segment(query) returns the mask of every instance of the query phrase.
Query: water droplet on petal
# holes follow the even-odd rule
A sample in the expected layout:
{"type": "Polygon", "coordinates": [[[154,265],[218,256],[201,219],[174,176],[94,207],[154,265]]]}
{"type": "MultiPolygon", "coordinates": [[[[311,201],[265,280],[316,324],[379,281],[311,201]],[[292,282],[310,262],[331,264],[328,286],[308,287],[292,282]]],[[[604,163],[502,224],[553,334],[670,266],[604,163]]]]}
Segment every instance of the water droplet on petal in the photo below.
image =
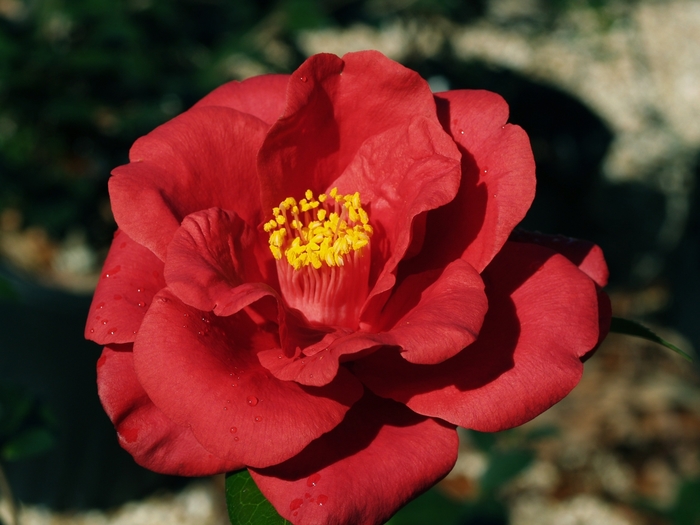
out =
{"type": "Polygon", "coordinates": [[[260,416],[256,416],[255,419],[256,422],[260,422],[262,419],[262,417],[260,416]]]}
{"type": "Polygon", "coordinates": [[[105,319],[103,321],[102,319],[102,324],[105,325],[109,322],[107,321],[109,320],[105,319]]]}
{"type": "Polygon", "coordinates": [[[141,293],[143,290],[143,288],[137,288],[137,293],[141,293]]]}
{"type": "Polygon", "coordinates": [[[300,79],[302,82],[306,83],[308,79],[307,78],[306,76],[301,76],[300,79]]]}
{"type": "Polygon", "coordinates": [[[462,129],[460,129],[459,132],[462,136],[463,135],[465,134],[465,131],[462,129]]]}
{"type": "Polygon", "coordinates": [[[317,473],[315,473],[310,476],[307,480],[307,486],[311,487],[315,487],[318,482],[320,481],[321,475],[317,473]]]}
{"type": "Polygon", "coordinates": [[[239,441],[239,437],[235,436],[237,437],[234,437],[234,441],[239,441]]]}
{"type": "Polygon", "coordinates": [[[112,335],[114,335],[117,330],[118,329],[113,329],[111,330],[110,330],[109,334],[112,335]]]}
{"type": "Polygon", "coordinates": [[[183,313],[184,318],[185,317],[189,317],[189,314],[187,313],[183,313]]]}
{"type": "Polygon", "coordinates": [[[223,407],[223,410],[226,411],[227,409],[227,407],[223,407]]]}
{"type": "Polygon", "coordinates": [[[290,510],[294,511],[300,508],[300,507],[303,503],[303,500],[300,498],[298,498],[291,501],[290,506],[290,510]]]}
{"type": "Polygon", "coordinates": [[[316,499],[317,504],[321,506],[325,504],[328,500],[328,496],[323,494],[320,494],[316,499]]]}
{"type": "Polygon", "coordinates": [[[231,434],[235,434],[237,431],[237,427],[233,426],[234,427],[230,427],[230,432],[231,434]]]}
{"type": "Polygon", "coordinates": [[[95,330],[92,328],[90,329],[90,333],[94,333],[95,330]]]}
{"type": "Polygon", "coordinates": [[[101,309],[105,306],[105,303],[103,302],[99,302],[101,303],[97,304],[95,308],[96,310],[101,309]]]}
{"type": "Polygon", "coordinates": [[[137,304],[138,306],[143,308],[144,307],[146,306],[146,303],[142,301],[139,301],[137,304]]]}
{"type": "Polygon", "coordinates": [[[249,406],[253,407],[257,405],[259,401],[257,397],[253,396],[247,396],[246,400],[249,406]]]}

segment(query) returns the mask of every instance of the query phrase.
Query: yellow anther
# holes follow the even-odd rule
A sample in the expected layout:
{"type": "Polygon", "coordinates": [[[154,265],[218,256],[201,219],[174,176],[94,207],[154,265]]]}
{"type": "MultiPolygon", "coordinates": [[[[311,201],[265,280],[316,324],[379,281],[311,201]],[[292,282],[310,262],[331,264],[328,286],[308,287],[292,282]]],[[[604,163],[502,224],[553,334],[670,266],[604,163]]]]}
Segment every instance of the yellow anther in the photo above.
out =
{"type": "Polygon", "coordinates": [[[305,192],[304,197],[298,201],[291,197],[284,199],[278,207],[273,208],[273,218],[264,224],[263,228],[269,235],[270,249],[275,259],[285,258],[290,265],[297,270],[309,265],[318,270],[324,265],[331,267],[345,265],[345,258],[350,252],[360,250],[369,244],[369,239],[372,233],[368,215],[362,207],[359,192],[349,195],[339,194],[337,188],[333,188],[328,194],[319,194],[317,200],[310,189],[305,192]],[[315,214],[309,215],[299,213],[306,212],[316,208],[315,214]],[[326,205],[329,196],[332,200],[326,205]],[[286,215],[291,211],[291,216],[286,215]]]}

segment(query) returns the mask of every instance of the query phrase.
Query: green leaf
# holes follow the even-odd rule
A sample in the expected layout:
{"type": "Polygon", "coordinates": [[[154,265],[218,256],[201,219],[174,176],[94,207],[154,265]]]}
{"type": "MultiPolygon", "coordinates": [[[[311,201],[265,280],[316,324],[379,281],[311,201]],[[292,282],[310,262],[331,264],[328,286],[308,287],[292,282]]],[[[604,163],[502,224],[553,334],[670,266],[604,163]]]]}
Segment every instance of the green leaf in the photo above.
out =
{"type": "Polygon", "coordinates": [[[660,337],[649,329],[638,322],[622,318],[612,317],[610,329],[611,332],[639,337],[664,346],[669,349],[679,354],[687,360],[692,362],[692,358],[686,353],[676,346],[660,337]]]}
{"type": "Polygon", "coordinates": [[[482,490],[486,492],[496,491],[531,464],[534,458],[534,454],[532,451],[523,449],[512,449],[508,450],[498,450],[492,451],[489,455],[489,465],[486,471],[481,478],[480,482],[482,490]]]}
{"type": "Polygon", "coordinates": [[[41,428],[31,428],[22,432],[5,444],[0,452],[2,459],[8,461],[14,461],[23,459],[37,455],[47,451],[54,445],[54,440],[52,435],[47,429],[41,428]]]}
{"type": "Polygon", "coordinates": [[[291,525],[291,523],[280,516],[270,502],[264,497],[246,469],[227,475],[225,492],[229,518],[232,525],[291,525]]]}
{"type": "Polygon", "coordinates": [[[1,276],[0,277],[0,299],[6,299],[10,300],[15,301],[19,299],[17,292],[12,285],[9,280],[1,276]]]}

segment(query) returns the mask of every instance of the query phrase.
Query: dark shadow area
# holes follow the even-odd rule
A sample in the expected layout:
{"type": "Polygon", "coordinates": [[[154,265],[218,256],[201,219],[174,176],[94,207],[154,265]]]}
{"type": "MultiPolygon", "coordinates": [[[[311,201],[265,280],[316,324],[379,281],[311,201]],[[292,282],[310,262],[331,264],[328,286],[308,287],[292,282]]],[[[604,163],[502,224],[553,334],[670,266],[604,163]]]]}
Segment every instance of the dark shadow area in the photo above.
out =
{"type": "Polygon", "coordinates": [[[5,464],[9,480],[16,497],[23,503],[47,505],[55,509],[73,509],[115,506],[132,499],[142,497],[161,487],[173,488],[183,486],[187,479],[162,476],[139,467],[129,455],[119,447],[115,431],[100,405],[97,395],[95,365],[100,352],[99,346],[84,339],[82,331],[91,298],[64,293],[27,282],[2,269],[2,275],[10,279],[19,296],[18,300],[0,300],[0,312],[3,322],[0,339],[0,383],[17,385],[48,406],[56,422],[54,447],[42,455],[5,464]]]}

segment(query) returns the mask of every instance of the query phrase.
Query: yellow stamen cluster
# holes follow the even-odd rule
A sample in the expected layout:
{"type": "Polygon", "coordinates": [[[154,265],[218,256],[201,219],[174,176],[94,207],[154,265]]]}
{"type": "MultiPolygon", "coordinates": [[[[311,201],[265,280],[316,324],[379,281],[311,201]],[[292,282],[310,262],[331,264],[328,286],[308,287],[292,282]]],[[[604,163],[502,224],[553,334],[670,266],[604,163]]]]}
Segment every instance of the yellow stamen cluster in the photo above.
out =
{"type": "Polygon", "coordinates": [[[294,198],[288,197],[273,209],[273,218],[264,225],[264,230],[270,234],[269,241],[270,249],[275,259],[280,259],[284,256],[295,271],[309,265],[318,270],[324,263],[330,267],[344,266],[344,256],[367,245],[373,232],[367,214],[361,205],[359,192],[349,195],[338,194],[337,188],[333,188],[327,195],[322,193],[315,199],[312,190],[307,190],[304,198],[297,202],[294,198]]]}

